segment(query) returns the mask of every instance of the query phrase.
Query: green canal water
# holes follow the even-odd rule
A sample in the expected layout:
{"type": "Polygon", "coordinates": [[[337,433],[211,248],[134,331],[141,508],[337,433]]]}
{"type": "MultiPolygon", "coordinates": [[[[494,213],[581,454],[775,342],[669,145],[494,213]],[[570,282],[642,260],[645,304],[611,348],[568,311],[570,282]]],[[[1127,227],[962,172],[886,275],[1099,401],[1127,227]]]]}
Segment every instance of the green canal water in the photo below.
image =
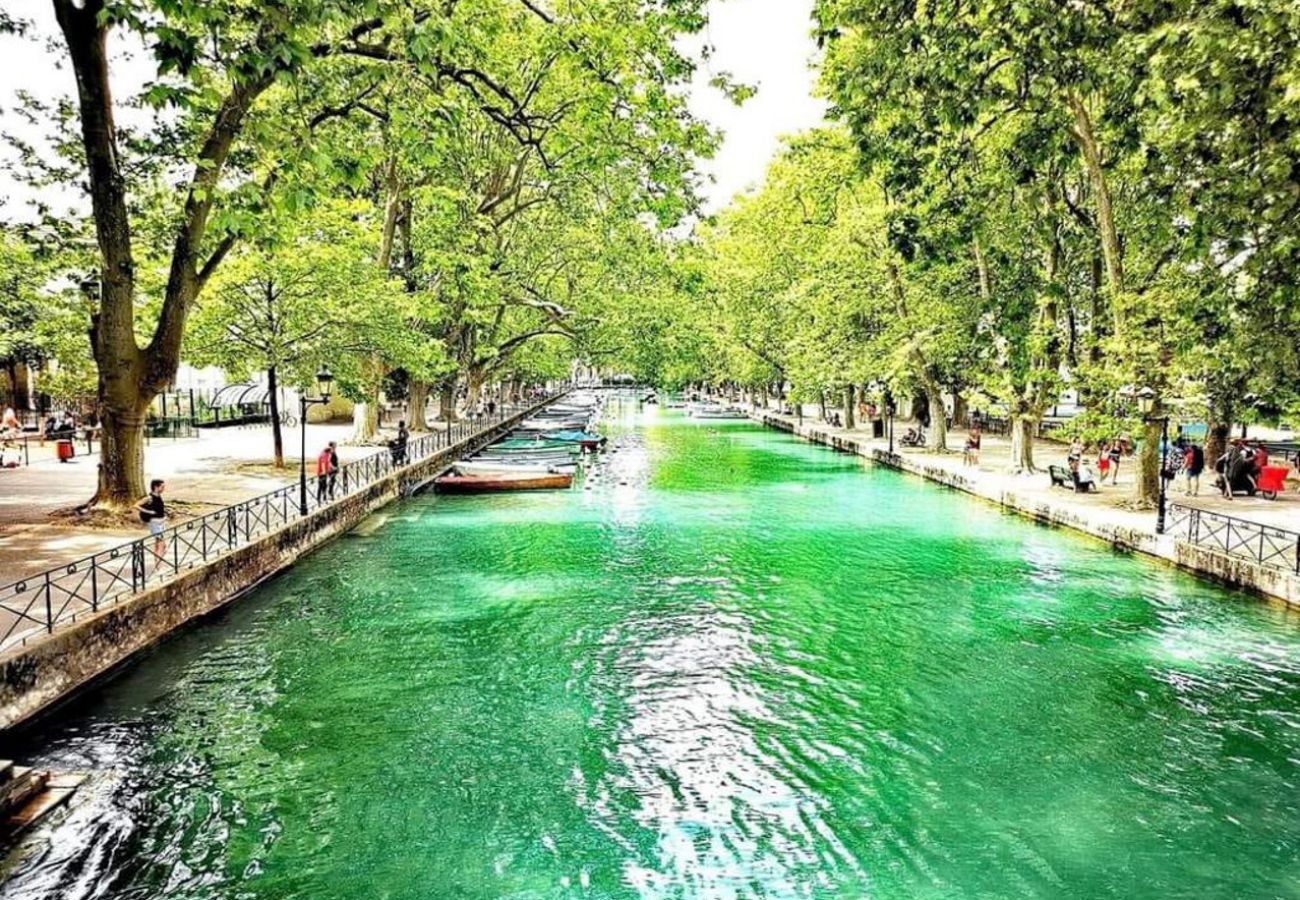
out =
{"type": "Polygon", "coordinates": [[[1036,527],[972,500],[746,424],[693,423],[668,412],[626,410],[607,425],[618,446],[585,490],[543,495],[411,500],[368,522],[223,614],[163,646],[16,748],[25,760],[97,774],[68,819],[40,833],[0,895],[6,898],[386,898],[1300,898],[1300,630],[1295,616],[1068,534],[1036,527]]]}

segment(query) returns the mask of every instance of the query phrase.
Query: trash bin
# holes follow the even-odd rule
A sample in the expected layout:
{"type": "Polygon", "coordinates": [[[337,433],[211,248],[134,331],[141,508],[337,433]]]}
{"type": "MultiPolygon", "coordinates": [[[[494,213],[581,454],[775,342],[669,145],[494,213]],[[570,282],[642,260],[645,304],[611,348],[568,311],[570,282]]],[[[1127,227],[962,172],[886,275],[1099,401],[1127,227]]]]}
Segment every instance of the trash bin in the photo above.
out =
{"type": "Polygon", "coordinates": [[[1284,490],[1285,480],[1288,471],[1285,467],[1275,466],[1265,466],[1260,473],[1256,489],[1267,499],[1276,499],[1277,495],[1284,490]]]}
{"type": "Polygon", "coordinates": [[[874,419],[872,422],[872,434],[873,438],[883,438],[885,435],[885,422],[881,419],[874,419]]]}
{"type": "Polygon", "coordinates": [[[57,440],[56,447],[57,457],[60,462],[66,462],[74,457],[75,453],[74,442],[68,438],[62,438],[57,440]]]}

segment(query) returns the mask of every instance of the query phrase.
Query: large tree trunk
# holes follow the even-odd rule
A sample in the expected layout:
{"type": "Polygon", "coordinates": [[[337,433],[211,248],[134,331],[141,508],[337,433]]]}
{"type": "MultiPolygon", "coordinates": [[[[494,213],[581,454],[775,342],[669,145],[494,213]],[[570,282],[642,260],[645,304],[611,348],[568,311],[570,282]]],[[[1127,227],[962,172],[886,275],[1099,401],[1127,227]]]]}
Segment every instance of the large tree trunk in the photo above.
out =
{"type": "Polygon", "coordinates": [[[98,308],[92,319],[92,348],[99,375],[99,404],[104,426],[97,502],[113,506],[129,506],[144,495],[143,430],[145,412],[153,398],[173,379],[177,368],[186,317],[200,290],[234,243],[234,236],[223,237],[204,262],[201,256],[210,215],[229,151],[257,97],[273,83],[276,73],[272,68],[234,84],[220,104],[200,143],[176,229],[158,323],[147,347],[141,350],[135,338],[136,301],[131,226],[127,203],[127,183],[117,142],[106,44],[114,16],[106,15],[104,0],[54,0],[55,15],[66,42],[77,83],[81,133],[100,260],[100,292],[98,308]]]}
{"type": "Polygon", "coordinates": [[[1212,418],[1208,424],[1204,452],[1207,467],[1212,467],[1226,450],[1231,430],[1231,423],[1225,419],[1218,419],[1212,418]]]}
{"type": "Polygon", "coordinates": [[[144,470],[144,426],[148,402],[132,407],[122,407],[108,403],[101,404],[101,443],[97,503],[118,507],[133,505],[147,494],[144,470]]]}
{"type": "Polygon", "coordinates": [[[1059,198],[1055,185],[1049,182],[1043,197],[1042,221],[1050,226],[1043,258],[1044,286],[1037,294],[1036,349],[1032,356],[1030,377],[1020,389],[1021,396],[1014,408],[1011,425],[1012,441],[1010,467],[1013,472],[1035,473],[1034,443],[1039,424],[1047,407],[1055,398],[1048,393],[1055,388],[1055,378],[1060,368],[1060,343],[1058,331],[1059,309],[1055,290],[1062,254],[1058,230],[1057,213],[1059,198]]]}
{"type": "Polygon", "coordinates": [[[424,432],[429,430],[426,411],[429,392],[429,386],[427,382],[412,378],[409,383],[409,397],[408,422],[409,430],[413,432],[424,432]]]}
{"type": "Polygon", "coordinates": [[[378,410],[377,405],[371,402],[359,402],[354,405],[352,441],[361,443],[373,440],[378,432],[378,410]]]}
{"type": "Polygon", "coordinates": [[[1208,400],[1207,409],[1207,430],[1204,451],[1207,466],[1212,466],[1226,450],[1235,414],[1234,397],[1238,395],[1236,386],[1231,384],[1217,384],[1213,380],[1207,387],[1208,400]]]}
{"type": "MultiPolygon", "coordinates": [[[[914,341],[908,349],[908,355],[913,365],[916,375],[921,381],[926,397],[931,421],[928,442],[929,449],[933,451],[947,451],[946,438],[947,434],[946,417],[941,387],[931,369],[926,352],[914,341]]],[[[896,312],[902,321],[909,320],[905,289],[897,264],[891,260],[886,268],[893,295],[896,312]]]]}
{"type": "Polygon", "coordinates": [[[953,390],[954,403],[953,410],[953,422],[955,426],[961,427],[965,427],[969,425],[968,418],[969,420],[968,402],[955,387],[953,390]]]}
{"type": "Polygon", "coordinates": [[[928,435],[928,449],[935,452],[943,452],[947,450],[946,438],[947,434],[946,414],[941,387],[933,377],[926,377],[925,382],[925,391],[928,404],[930,423],[930,429],[928,435]]]}
{"type": "Polygon", "coordinates": [[[1038,419],[1028,410],[1019,410],[1013,414],[1010,426],[1011,445],[1010,470],[1015,473],[1033,473],[1037,471],[1034,460],[1034,440],[1038,419]]]}
{"type": "Polygon", "coordinates": [[[457,421],[457,416],[455,399],[456,387],[455,380],[443,385],[439,391],[439,397],[440,417],[444,425],[448,423],[457,421]]]}
{"type": "MultiPolygon", "coordinates": [[[[1097,198],[1097,223],[1109,290],[1115,334],[1124,337],[1130,303],[1125,294],[1127,287],[1120,239],[1114,213],[1112,197],[1105,175],[1101,153],[1086,106],[1078,93],[1072,90],[1068,98],[1074,116],[1076,137],[1097,198]]],[[[1136,498],[1140,505],[1152,505],[1158,496],[1161,464],[1159,450],[1160,426],[1149,422],[1144,425],[1144,441],[1139,459],[1136,498]]],[[[1139,371],[1135,374],[1139,384],[1150,381],[1152,373],[1139,371]]],[[[1161,347],[1162,369],[1166,364],[1167,348],[1161,347]]],[[[1163,406],[1163,397],[1158,394],[1156,402],[1163,406]]]]}
{"type": "Polygon", "coordinates": [[[1154,506],[1158,499],[1161,464],[1160,444],[1162,436],[1162,424],[1157,421],[1147,421],[1143,427],[1143,441],[1140,449],[1136,497],[1138,504],[1144,506],[1154,506]]]}
{"type": "Polygon", "coordinates": [[[1072,90],[1069,94],[1069,104],[1074,117],[1075,136],[1080,148],[1085,168],[1090,178],[1096,196],[1097,210],[1097,224],[1109,288],[1118,324],[1122,324],[1124,305],[1120,296],[1126,289],[1125,273],[1119,236],[1114,213],[1112,197],[1105,174],[1100,146],[1096,138],[1090,114],[1080,94],[1072,90]]]}
{"type": "Polygon", "coordinates": [[[856,426],[855,415],[855,386],[852,383],[845,388],[844,395],[844,428],[853,430],[856,426]]]}
{"type": "Polygon", "coordinates": [[[484,373],[481,367],[470,367],[467,377],[466,406],[466,412],[472,416],[480,404],[484,380],[484,373]]]}
{"type": "Polygon", "coordinates": [[[13,390],[12,405],[19,410],[29,410],[31,406],[30,397],[31,393],[30,376],[30,370],[25,362],[17,362],[12,365],[13,381],[13,390]]]}
{"type": "MultiPolygon", "coordinates": [[[[284,468],[284,449],[280,407],[279,403],[277,369],[273,364],[267,368],[269,409],[273,441],[273,452],[274,464],[276,468],[284,468]]],[[[300,427],[306,428],[305,420],[300,427]]]]}

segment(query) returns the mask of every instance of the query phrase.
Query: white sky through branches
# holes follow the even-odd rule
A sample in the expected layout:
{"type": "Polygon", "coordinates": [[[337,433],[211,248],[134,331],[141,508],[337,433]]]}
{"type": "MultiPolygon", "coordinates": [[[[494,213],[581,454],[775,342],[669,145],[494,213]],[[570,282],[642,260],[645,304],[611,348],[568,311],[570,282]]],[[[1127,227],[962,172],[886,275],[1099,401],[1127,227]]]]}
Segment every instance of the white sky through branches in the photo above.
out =
{"type": "MultiPolygon", "coordinates": [[[[811,35],[811,0],[710,0],[710,26],[701,39],[715,50],[699,71],[691,93],[692,111],[726,133],[719,155],[703,164],[703,173],[712,180],[703,188],[708,213],[721,209],[737,192],[758,184],[783,135],[816,125],[822,118],[824,103],[814,96],[815,73],[808,67],[816,50],[811,35]],[[739,107],[707,84],[712,77],[725,72],[738,82],[758,87],[758,94],[739,107]]],[[[39,142],[42,131],[21,120],[13,111],[18,91],[27,91],[43,101],[72,96],[75,88],[70,67],[58,64],[62,45],[50,46],[58,37],[50,0],[4,0],[7,9],[35,22],[35,32],[24,37],[0,36],[0,126],[32,142],[39,142]]],[[[120,101],[152,78],[152,61],[141,50],[128,51],[120,44],[116,47],[115,94],[120,101]]],[[[8,148],[0,151],[0,220],[30,220],[31,189],[14,183],[7,173],[8,148]]],[[[81,202],[76,191],[49,188],[41,191],[39,197],[59,212],[81,202]]],[[[125,122],[140,112],[121,110],[125,122]]]]}
{"type": "Polygon", "coordinates": [[[816,50],[812,36],[812,0],[711,0],[710,24],[704,39],[716,49],[697,78],[691,104],[693,112],[725,131],[725,141],[716,158],[706,163],[703,170],[716,181],[706,189],[708,211],[715,212],[727,204],[736,193],[761,182],[766,167],[779,145],[779,138],[819,124],[826,105],[814,95],[815,75],[809,65],[816,50]],[[739,107],[706,84],[714,74],[726,72],[742,83],[757,86],[758,94],[739,107]]]}

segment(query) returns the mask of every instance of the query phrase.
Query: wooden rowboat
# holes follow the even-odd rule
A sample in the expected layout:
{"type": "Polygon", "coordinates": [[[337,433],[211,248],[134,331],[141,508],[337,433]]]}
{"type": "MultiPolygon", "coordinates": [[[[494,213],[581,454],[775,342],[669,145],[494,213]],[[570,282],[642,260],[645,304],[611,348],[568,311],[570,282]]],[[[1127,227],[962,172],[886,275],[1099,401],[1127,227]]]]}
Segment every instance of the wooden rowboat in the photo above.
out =
{"type": "Polygon", "coordinates": [[[439,493],[459,494],[530,490],[546,490],[570,488],[574,477],[570,474],[534,474],[530,473],[512,474],[503,473],[491,475],[443,475],[434,481],[435,488],[439,493]]]}
{"type": "Polygon", "coordinates": [[[475,459],[456,463],[455,469],[456,474],[470,476],[486,476],[526,474],[539,476],[554,473],[571,473],[577,470],[577,463],[572,461],[548,463],[527,463],[475,459]]]}

